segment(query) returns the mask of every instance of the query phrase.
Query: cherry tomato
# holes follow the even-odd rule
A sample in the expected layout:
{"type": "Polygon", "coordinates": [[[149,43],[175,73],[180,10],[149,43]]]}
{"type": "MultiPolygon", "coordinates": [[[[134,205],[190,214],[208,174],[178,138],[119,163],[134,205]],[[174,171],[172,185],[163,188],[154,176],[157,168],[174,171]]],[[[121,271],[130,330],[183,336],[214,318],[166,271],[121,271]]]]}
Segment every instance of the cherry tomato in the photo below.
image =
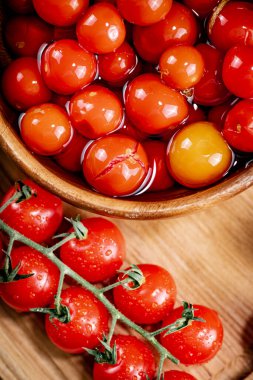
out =
{"type": "Polygon", "coordinates": [[[141,144],[133,139],[124,135],[115,134],[107,136],[95,141],[90,145],[85,154],[83,164],[83,174],[89,184],[96,190],[104,194],[114,196],[120,196],[129,195],[137,191],[143,183],[146,177],[147,177],[149,165],[147,156],[141,144]]]}
{"type": "Polygon", "coordinates": [[[32,0],[8,0],[6,3],[11,9],[17,13],[24,14],[31,13],[34,9],[32,0]]]}
{"type": "Polygon", "coordinates": [[[207,122],[198,122],[186,126],[174,135],[168,147],[167,154],[167,164],[170,172],[174,179],[184,186],[192,188],[197,188],[210,185],[223,177],[227,172],[231,166],[233,161],[233,156],[232,152],[224,140],[214,124],[207,122]]]}
{"type": "Polygon", "coordinates": [[[212,43],[217,49],[222,50],[227,50],[236,45],[242,45],[253,46],[253,4],[249,2],[242,2],[234,1],[226,4],[217,16],[213,25],[211,26],[209,23],[208,34],[209,38],[212,43]]]}
{"type": "MultiPolygon", "coordinates": [[[[72,239],[61,247],[60,254],[61,260],[67,265],[88,281],[92,283],[100,282],[108,280],[114,276],[123,263],[125,256],[125,244],[123,236],[117,226],[108,220],[100,217],[95,217],[82,220],[82,224],[88,229],[88,234],[87,238],[83,240],[77,239],[72,239]]],[[[69,232],[73,232],[72,228],[69,232]]]]}
{"type": "Polygon", "coordinates": [[[195,380],[197,379],[188,373],[180,371],[174,370],[173,370],[172,371],[168,371],[164,373],[164,380],[195,380]]]}
{"type": "Polygon", "coordinates": [[[42,254],[34,249],[27,246],[22,246],[13,249],[11,253],[11,261],[13,269],[20,265],[20,268],[18,272],[19,275],[25,275],[33,273],[31,277],[1,284],[2,300],[17,311],[27,312],[32,308],[49,306],[48,305],[52,302],[57,291],[60,273],[57,267],[47,258],[42,254]]]}
{"type": "Polygon", "coordinates": [[[240,151],[247,152],[253,152],[253,100],[243,100],[239,102],[228,112],[225,120],[223,134],[228,143],[234,148],[240,151]]]}
{"type": "MultiPolygon", "coordinates": [[[[205,320],[205,322],[194,321],[187,327],[181,330],[165,336],[166,333],[162,333],[160,337],[161,344],[170,351],[173,355],[179,359],[182,364],[188,365],[205,363],[211,360],[217,353],[221,347],[223,338],[223,327],[218,315],[217,312],[204,306],[198,305],[194,305],[195,311],[194,315],[205,320]]],[[[183,307],[178,307],[172,311],[168,317],[163,322],[162,328],[174,322],[182,316],[183,307]]]]}
{"type": "Polygon", "coordinates": [[[74,354],[83,353],[85,348],[92,349],[99,345],[104,336],[106,336],[108,332],[109,315],[104,305],[94,297],[92,293],[80,287],[70,287],[63,290],[61,294],[61,304],[67,306],[69,309],[71,320],[67,323],[63,323],[55,318],[51,321],[47,315],[45,325],[47,334],[50,339],[57,347],[66,352],[74,354]]]}
{"type": "MultiPolygon", "coordinates": [[[[145,277],[145,283],[135,290],[131,289],[131,283],[125,287],[120,285],[113,290],[114,302],[117,308],[125,315],[136,323],[139,324],[152,324],[157,323],[167,317],[173,308],[176,297],[176,286],[172,277],[168,271],[156,265],[146,264],[137,265],[145,277]]],[[[117,280],[123,280],[125,275],[121,274],[117,280]]]]}
{"type": "Polygon", "coordinates": [[[95,56],[81,48],[77,42],[73,40],[60,40],[48,46],[44,51],[42,55],[41,66],[42,76],[48,88],[57,93],[65,95],[69,95],[79,90],[93,81],[95,77],[97,68],[97,64],[95,56]]]}
{"type": "Polygon", "coordinates": [[[35,16],[29,16],[17,16],[8,20],[5,27],[5,38],[9,48],[15,54],[19,56],[32,56],[36,57],[39,49],[43,43],[50,42],[53,38],[53,28],[35,16]]]}
{"type": "Polygon", "coordinates": [[[36,11],[40,17],[49,23],[58,26],[67,26],[75,24],[84,11],[88,8],[89,0],[60,0],[62,1],[56,0],[33,0],[33,4],[36,11]]]}
{"type": "Polygon", "coordinates": [[[139,55],[146,61],[154,63],[158,63],[162,53],[170,46],[178,44],[193,45],[196,41],[198,33],[198,28],[196,20],[191,10],[183,5],[174,1],[173,2],[172,7],[165,19],[153,25],[145,27],[135,26],[133,30],[133,41],[139,55]]]}
{"type": "Polygon", "coordinates": [[[227,88],[235,95],[242,98],[253,98],[253,46],[245,46],[241,45],[232,47],[227,53],[224,60],[222,74],[224,82],[227,88]]]}
{"type": "Polygon", "coordinates": [[[150,164],[154,171],[155,175],[151,184],[147,191],[160,191],[165,190],[170,188],[174,186],[174,181],[170,175],[167,168],[166,163],[166,152],[167,146],[164,142],[160,141],[150,140],[146,140],[148,141],[143,142],[143,146],[148,156],[150,164]]]}
{"type": "Polygon", "coordinates": [[[233,99],[226,102],[218,106],[217,106],[210,108],[208,115],[208,121],[209,121],[215,124],[220,132],[223,128],[224,124],[227,114],[234,104],[236,104],[238,100],[238,98],[234,99],[233,97],[233,99]]]}
{"type": "Polygon", "coordinates": [[[49,103],[48,103],[30,108],[22,117],[20,123],[20,132],[23,140],[32,151],[41,155],[54,155],[61,152],[69,141],[70,141],[72,132],[71,126],[66,111],[62,108],[56,105],[49,103]]]}
{"type": "Polygon", "coordinates": [[[183,0],[184,4],[196,12],[199,16],[203,18],[207,16],[216,6],[219,2],[221,0],[183,0]]]}
{"type": "Polygon", "coordinates": [[[50,101],[51,97],[51,93],[44,84],[37,66],[37,59],[30,57],[22,57],[11,62],[4,72],[2,79],[2,86],[3,94],[8,102],[15,108],[20,111],[24,111],[33,106],[50,101]]]}
{"type": "Polygon", "coordinates": [[[82,136],[82,135],[75,131],[74,132],[71,140],[61,153],[60,153],[54,157],[54,158],[61,167],[69,171],[74,172],[81,172],[82,169],[81,158],[82,153],[85,147],[88,142],[88,140],[82,136]]]}
{"type": "Polygon", "coordinates": [[[116,344],[117,360],[115,365],[95,363],[93,373],[93,380],[134,380],[146,380],[147,378],[153,379],[155,375],[156,365],[153,353],[149,346],[144,342],[133,336],[115,335],[112,340],[111,345],[116,344]]]}
{"type": "MultiPolygon", "coordinates": [[[[28,179],[23,182],[32,189],[32,193],[36,193],[36,197],[34,196],[28,199],[18,203],[12,202],[1,214],[1,219],[11,227],[27,237],[38,243],[45,242],[53,236],[61,224],[63,217],[63,206],[61,200],[57,197],[43,189],[32,181],[28,179]]],[[[16,190],[16,187],[11,187],[3,199],[1,205],[2,205],[13,196],[16,190]]]]}
{"type": "Polygon", "coordinates": [[[160,59],[159,66],[160,71],[162,80],[169,86],[176,89],[180,90],[184,90],[194,86],[200,81],[204,73],[204,62],[202,56],[197,49],[191,46],[182,46],[178,46],[170,47],[166,50],[165,50],[160,59]]]}
{"type": "MultiPolygon", "coordinates": [[[[2,237],[0,234],[0,264],[1,266],[5,257],[5,255],[3,251],[3,244],[2,237]]],[[[0,291],[1,293],[1,289],[0,291]]]]}
{"type": "Polygon", "coordinates": [[[221,104],[225,102],[231,94],[229,92],[225,86],[222,79],[222,69],[223,57],[222,53],[213,47],[209,45],[205,44],[201,44],[196,47],[201,54],[204,60],[205,69],[204,70],[204,74],[201,80],[195,85],[194,90],[194,100],[197,104],[209,106],[213,106],[221,104]]]}
{"type": "Polygon", "coordinates": [[[127,115],[136,128],[149,134],[159,134],[178,124],[186,118],[188,114],[188,110],[186,102],[183,96],[179,93],[162,83],[159,77],[153,74],[144,74],[132,80],[127,87],[125,94],[125,103],[127,115]]]}
{"type": "Polygon", "coordinates": [[[123,118],[123,108],[121,103],[115,94],[105,87],[97,85],[90,85],[72,97],[70,104],[70,118],[73,125],[81,134],[90,139],[95,139],[114,131],[119,128],[123,118]]]}
{"type": "Polygon", "coordinates": [[[124,23],[115,7],[108,3],[99,3],[90,7],[77,24],[77,37],[80,44],[86,49],[91,52],[99,54],[111,53],[121,46],[125,39],[126,31],[124,23]]]}
{"type": "Polygon", "coordinates": [[[99,74],[103,80],[107,82],[111,85],[115,85],[120,86],[124,85],[128,79],[130,75],[134,70],[138,62],[138,59],[134,51],[130,45],[126,41],[114,52],[100,55],[98,58],[98,62],[99,74]]]}
{"type": "Polygon", "coordinates": [[[172,0],[162,0],[158,2],[155,0],[148,1],[144,0],[135,1],[137,0],[117,0],[117,4],[118,8],[124,19],[131,23],[143,26],[152,24],[156,23],[165,18],[171,8],[172,4],[172,0]]]}

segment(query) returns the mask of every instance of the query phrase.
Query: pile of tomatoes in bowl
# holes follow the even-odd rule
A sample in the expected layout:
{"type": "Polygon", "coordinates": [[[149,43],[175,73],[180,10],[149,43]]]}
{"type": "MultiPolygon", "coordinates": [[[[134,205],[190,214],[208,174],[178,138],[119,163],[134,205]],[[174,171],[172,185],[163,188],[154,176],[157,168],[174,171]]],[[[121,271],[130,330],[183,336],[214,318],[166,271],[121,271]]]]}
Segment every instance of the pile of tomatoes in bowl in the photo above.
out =
{"type": "Polygon", "coordinates": [[[253,149],[253,5],[250,1],[204,0],[161,1],[131,0],[89,1],[85,0],[72,1],[40,0],[8,1],[8,17],[4,27],[5,43],[14,58],[2,75],[2,90],[4,98],[19,114],[19,133],[26,146],[35,154],[51,157],[66,171],[79,173],[90,187],[100,193],[114,197],[122,197],[150,192],[169,191],[180,185],[190,189],[204,188],[218,182],[239,165],[245,165],[252,160],[253,149]]]}

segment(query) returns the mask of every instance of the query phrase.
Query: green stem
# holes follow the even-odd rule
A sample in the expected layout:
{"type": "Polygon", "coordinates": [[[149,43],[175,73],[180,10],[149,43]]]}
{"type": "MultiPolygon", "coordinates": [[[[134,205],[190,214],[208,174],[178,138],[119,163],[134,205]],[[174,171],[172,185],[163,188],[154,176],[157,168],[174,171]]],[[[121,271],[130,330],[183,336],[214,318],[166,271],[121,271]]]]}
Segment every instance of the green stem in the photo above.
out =
{"type": "Polygon", "coordinates": [[[111,341],[112,338],[115,330],[116,325],[119,319],[119,315],[117,313],[116,315],[112,315],[112,318],[111,325],[107,340],[107,344],[110,345],[111,341]]]}
{"type": "Polygon", "coordinates": [[[20,193],[19,192],[15,192],[12,197],[7,200],[0,209],[0,215],[10,204],[19,199],[20,195],[20,193]]]}
{"type": "Polygon", "coordinates": [[[161,380],[163,371],[164,363],[166,359],[166,355],[161,355],[160,357],[159,368],[158,366],[157,376],[157,380],[161,380]]]}
{"type": "Polygon", "coordinates": [[[131,280],[128,278],[125,279],[120,281],[119,281],[108,286],[100,289],[100,292],[103,293],[107,292],[119,286],[130,282],[131,280]]]}
{"type": "Polygon", "coordinates": [[[6,273],[9,273],[10,264],[10,260],[11,252],[13,248],[14,243],[16,239],[15,236],[15,234],[12,234],[11,233],[9,242],[8,247],[6,253],[6,257],[4,263],[4,269],[6,273]]]}
{"type": "Polygon", "coordinates": [[[51,247],[49,248],[47,248],[49,252],[54,252],[66,243],[70,241],[71,240],[76,237],[74,232],[73,232],[67,236],[63,239],[51,247]]]}
{"type": "Polygon", "coordinates": [[[55,308],[58,314],[60,314],[61,304],[61,295],[64,282],[65,275],[65,271],[61,271],[60,273],[60,277],[58,285],[57,293],[55,297],[55,308]]]}

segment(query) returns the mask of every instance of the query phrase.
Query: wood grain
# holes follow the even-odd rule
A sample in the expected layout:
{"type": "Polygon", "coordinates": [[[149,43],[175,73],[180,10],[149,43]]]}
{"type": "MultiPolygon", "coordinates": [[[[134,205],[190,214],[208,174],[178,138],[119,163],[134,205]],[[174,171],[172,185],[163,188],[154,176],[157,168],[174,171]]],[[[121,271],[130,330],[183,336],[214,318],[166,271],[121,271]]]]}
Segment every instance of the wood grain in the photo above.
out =
{"type": "MultiPolygon", "coordinates": [[[[156,221],[132,221],[114,220],[122,230],[127,240],[128,263],[153,262],[166,268],[174,275],[178,288],[178,302],[184,300],[207,305],[218,310],[225,326],[225,335],[223,348],[216,358],[206,365],[187,369],[200,380],[253,380],[253,278],[252,274],[253,264],[253,187],[240,195],[208,210],[179,218],[156,221]]],[[[2,303],[0,307],[0,380],[78,380],[91,380],[91,365],[82,355],[72,356],[62,353],[49,342],[44,334],[43,319],[36,316],[27,314],[19,315],[2,303]]],[[[21,173],[4,154],[0,152],[0,191],[5,191],[13,179],[21,178],[21,173]]],[[[81,212],[66,205],[66,213],[71,214],[81,212]]],[[[90,214],[82,212],[85,216],[90,214]]]]}

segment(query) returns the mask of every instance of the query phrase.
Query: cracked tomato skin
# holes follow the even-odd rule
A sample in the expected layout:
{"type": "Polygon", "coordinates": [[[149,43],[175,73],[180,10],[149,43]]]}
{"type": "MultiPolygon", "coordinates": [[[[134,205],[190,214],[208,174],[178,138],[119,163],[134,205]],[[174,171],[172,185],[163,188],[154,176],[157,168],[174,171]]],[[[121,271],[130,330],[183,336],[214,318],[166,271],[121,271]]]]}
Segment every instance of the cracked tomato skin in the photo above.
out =
{"type": "Polygon", "coordinates": [[[137,191],[143,183],[147,175],[149,167],[148,158],[141,144],[130,137],[118,134],[114,134],[94,141],[87,149],[84,156],[83,165],[83,174],[89,184],[97,191],[110,196],[120,196],[129,195],[137,191]]]}
{"type": "MultiPolygon", "coordinates": [[[[132,290],[130,282],[129,290],[122,286],[121,285],[114,289],[113,292],[115,306],[125,315],[136,323],[139,324],[154,324],[159,322],[166,318],[173,308],[176,297],[176,286],[174,280],[168,271],[159,266],[150,264],[140,264],[138,266],[145,278],[145,282],[139,288],[132,290]]],[[[120,273],[118,280],[123,280],[125,275],[120,273]]]]}
{"type": "Polygon", "coordinates": [[[172,371],[168,371],[164,373],[164,380],[195,380],[197,379],[188,373],[180,371],[174,370],[173,370],[172,371]]]}
{"type": "Polygon", "coordinates": [[[90,139],[96,139],[116,130],[120,127],[123,119],[123,108],[122,104],[116,95],[110,90],[105,87],[98,85],[90,85],[73,96],[70,102],[69,110],[71,123],[78,131],[82,135],[90,139]]]}
{"type": "MultiPolygon", "coordinates": [[[[82,219],[81,223],[88,229],[88,234],[86,239],[82,240],[74,238],[62,246],[60,250],[60,257],[63,262],[89,282],[94,283],[108,280],[113,277],[122,265],[125,257],[125,243],[124,238],[117,226],[109,220],[99,217],[95,218],[82,219]]],[[[74,232],[71,228],[69,232],[74,232]]]]}
{"type": "Polygon", "coordinates": [[[156,364],[154,355],[150,347],[144,342],[133,336],[116,335],[112,339],[111,345],[116,344],[117,356],[117,361],[115,365],[95,363],[93,371],[93,379],[96,380],[145,380],[148,378],[153,379],[155,376],[156,364]]]}
{"type": "MultiPolygon", "coordinates": [[[[35,192],[37,196],[32,196],[30,199],[17,203],[12,202],[1,214],[1,219],[11,227],[37,243],[45,242],[53,236],[61,224],[63,217],[63,208],[62,201],[56,196],[48,192],[30,180],[28,179],[23,182],[31,188],[33,193],[35,192]]],[[[12,197],[16,190],[14,186],[8,191],[2,201],[1,206],[12,197]]]]}
{"type": "MultiPolygon", "coordinates": [[[[173,354],[182,364],[187,365],[202,364],[211,360],[217,353],[221,347],[223,339],[223,326],[217,312],[204,306],[198,305],[194,305],[195,310],[194,315],[205,320],[205,322],[194,321],[187,327],[181,330],[168,335],[165,333],[160,334],[160,343],[173,354]]],[[[183,307],[178,307],[171,312],[170,314],[163,322],[162,328],[173,323],[182,316],[183,307]]]]}
{"type": "Polygon", "coordinates": [[[144,74],[137,77],[127,86],[125,94],[125,103],[127,116],[136,128],[148,134],[159,134],[166,131],[172,127],[174,128],[188,116],[188,109],[186,100],[180,93],[162,83],[158,75],[152,74],[144,74]]]}
{"type": "MultiPolygon", "coordinates": [[[[84,348],[92,349],[99,345],[104,335],[106,336],[108,332],[109,315],[107,310],[103,304],[90,292],[80,287],[74,287],[74,286],[63,290],[61,294],[61,304],[67,306],[69,309],[71,320],[67,323],[63,323],[54,317],[51,323],[47,314],[45,324],[47,334],[51,341],[60,349],[68,353],[76,354],[84,352],[84,348]]],[[[54,307],[53,303],[50,307],[54,307]]]]}
{"type": "Polygon", "coordinates": [[[29,274],[33,273],[34,275],[28,278],[1,284],[1,292],[3,301],[14,309],[20,312],[27,312],[32,308],[45,307],[54,301],[54,297],[57,291],[60,274],[59,270],[54,263],[53,263],[41,253],[27,246],[21,246],[12,250],[11,255],[12,268],[14,269],[17,265],[21,265],[18,274],[29,274]]]}

